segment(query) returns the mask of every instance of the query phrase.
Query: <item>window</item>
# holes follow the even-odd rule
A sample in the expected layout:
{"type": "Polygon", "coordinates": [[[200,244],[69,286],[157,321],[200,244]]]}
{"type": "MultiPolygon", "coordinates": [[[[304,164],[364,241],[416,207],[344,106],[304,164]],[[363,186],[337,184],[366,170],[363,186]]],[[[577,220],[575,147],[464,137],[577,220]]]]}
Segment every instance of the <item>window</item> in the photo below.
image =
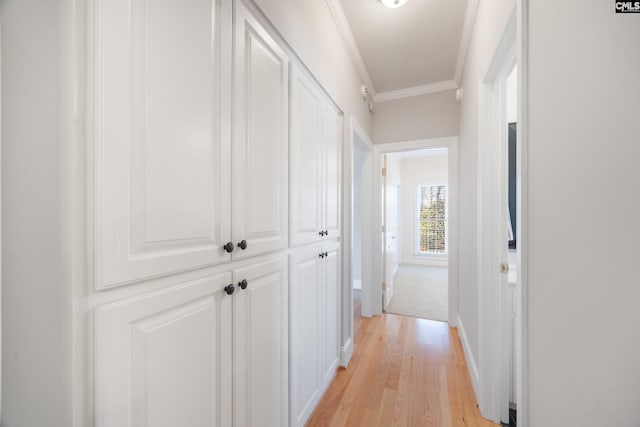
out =
{"type": "Polygon", "coordinates": [[[446,194],[446,185],[418,185],[417,190],[417,250],[418,254],[446,254],[447,249],[446,244],[447,217],[446,194]]]}

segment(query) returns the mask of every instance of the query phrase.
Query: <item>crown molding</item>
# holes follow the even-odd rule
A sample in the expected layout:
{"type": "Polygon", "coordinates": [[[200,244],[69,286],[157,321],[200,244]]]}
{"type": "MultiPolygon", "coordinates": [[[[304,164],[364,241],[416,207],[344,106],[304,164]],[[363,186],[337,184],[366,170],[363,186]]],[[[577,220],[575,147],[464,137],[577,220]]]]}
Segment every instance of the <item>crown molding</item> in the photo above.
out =
{"type": "Polygon", "coordinates": [[[469,0],[465,11],[465,15],[458,53],[454,75],[454,81],[459,85],[460,85],[469,46],[478,6],[478,0],[469,0]]]}
{"type": "Polygon", "coordinates": [[[400,99],[409,97],[422,95],[457,89],[458,87],[457,83],[451,79],[446,81],[438,82],[430,84],[379,93],[375,95],[374,102],[376,103],[400,99]]]}
{"type": "Polygon", "coordinates": [[[326,3],[332,15],[338,29],[344,41],[354,63],[358,73],[364,84],[369,88],[372,99],[376,96],[376,92],[368,71],[356,42],[351,28],[345,14],[340,0],[326,0],[326,3]]]}

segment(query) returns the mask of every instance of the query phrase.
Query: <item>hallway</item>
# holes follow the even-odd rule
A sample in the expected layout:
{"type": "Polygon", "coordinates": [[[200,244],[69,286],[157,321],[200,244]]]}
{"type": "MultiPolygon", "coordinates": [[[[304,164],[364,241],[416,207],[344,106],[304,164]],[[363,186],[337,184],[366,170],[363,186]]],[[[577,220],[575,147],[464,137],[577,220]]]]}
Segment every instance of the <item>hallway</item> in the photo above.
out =
{"type": "Polygon", "coordinates": [[[341,368],[307,424],[313,426],[430,426],[438,427],[457,426],[498,426],[481,417],[458,336],[457,331],[444,323],[389,314],[371,318],[360,317],[359,294],[356,290],[354,294],[354,327],[355,347],[353,357],[347,370],[341,368]]]}

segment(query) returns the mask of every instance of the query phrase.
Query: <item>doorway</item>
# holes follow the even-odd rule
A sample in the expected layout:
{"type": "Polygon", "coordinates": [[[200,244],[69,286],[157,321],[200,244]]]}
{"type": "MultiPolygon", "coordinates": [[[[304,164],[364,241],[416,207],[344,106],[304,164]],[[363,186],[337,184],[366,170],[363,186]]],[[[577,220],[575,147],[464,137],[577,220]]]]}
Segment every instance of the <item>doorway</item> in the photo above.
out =
{"type": "Polygon", "coordinates": [[[439,147],[383,154],[382,199],[384,276],[383,289],[383,305],[386,312],[444,322],[448,322],[448,276],[449,198],[448,147],[439,147]]]}
{"type": "MultiPolygon", "coordinates": [[[[417,216],[418,190],[417,184],[407,186],[413,208],[400,208],[396,217],[409,216],[411,225],[403,225],[402,220],[398,229],[392,225],[387,233],[385,229],[385,217],[394,218],[393,208],[390,214],[383,209],[385,194],[383,189],[386,185],[383,168],[386,154],[391,169],[396,156],[403,157],[420,156],[423,150],[439,149],[441,154],[446,152],[446,172],[447,202],[446,265],[446,310],[448,323],[452,326],[457,326],[457,306],[458,272],[457,268],[458,246],[458,192],[458,164],[457,137],[421,140],[383,144],[374,146],[375,176],[373,183],[376,192],[374,225],[371,229],[374,235],[374,283],[381,284],[373,289],[378,292],[374,297],[374,303],[378,304],[376,314],[382,313],[384,304],[391,303],[397,290],[398,274],[402,273],[403,260],[408,264],[419,249],[413,246],[420,242],[415,239],[418,235],[415,229],[417,216]],[[399,266],[395,275],[393,261],[387,266],[387,246],[393,251],[393,244],[400,248],[400,256],[397,257],[399,266]]],[[[389,185],[391,194],[398,189],[398,178],[392,178],[389,185]]],[[[443,266],[444,260],[432,257],[431,262],[443,266]]],[[[425,189],[425,203],[428,204],[428,195],[431,190],[425,189]]],[[[437,198],[437,188],[433,188],[433,196],[437,198]]],[[[402,199],[402,183],[400,190],[398,199],[402,199]]],[[[425,261],[420,256],[419,261],[425,261]]],[[[433,150],[432,154],[439,151],[433,150]]],[[[393,200],[393,195],[388,199],[393,200]]],[[[399,166],[394,167],[399,170],[399,166]]]]}

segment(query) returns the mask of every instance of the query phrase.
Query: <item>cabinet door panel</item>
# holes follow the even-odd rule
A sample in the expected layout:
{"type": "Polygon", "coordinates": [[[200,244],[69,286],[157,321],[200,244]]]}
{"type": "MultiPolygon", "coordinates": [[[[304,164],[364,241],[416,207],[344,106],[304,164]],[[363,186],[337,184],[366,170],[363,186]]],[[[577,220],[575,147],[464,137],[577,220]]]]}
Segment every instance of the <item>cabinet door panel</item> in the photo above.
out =
{"type": "Polygon", "coordinates": [[[232,172],[233,202],[233,237],[236,243],[245,239],[248,243],[247,249],[234,251],[234,259],[285,248],[288,244],[288,60],[286,55],[239,1],[236,5],[235,48],[235,76],[233,164],[232,172]]]}
{"type": "Polygon", "coordinates": [[[291,300],[290,333],[291,338],[290,349],[290,384],[291,426],[303,426],[321,397],[321,342],[320,337],[321,327],[319,323],[320,307],[319,249],[316,248],[292,255],[290,261],[291,269],[290,294],[291,300]]]}
{"type": "Polygon", "coordinates": [[[320,96],[316,87],[301,71],[293,68],[291,75],[291,158],[290,164],[291,172],[291,220],[290,231],[291,245],[295,246],[320,240],[319,233],[322,229],[322,165],[321,158],[322,154],[320,96]]]}
{"type": "Polygon", "coordinates": [[[96,427],[126,426],[137,427],[151,426],[158,427],[184,425],[196,427],[229,426],[231,422],[231,320],[232,298],[222,290],[230,281],[231,275],[227,273],[190,282],[144,295],[97,307],[95,315],[96,327],[95,373],[96,377],[96,427]]]}
{"type": "Polygon", "coordinates": [[[341,181],[341,157],[343,133],[343,123],[341,114],[338,113],[332,105],[326,104],[323,110],[323,147],[324,151],[323,158],[323,194],[324,198],[323,202],[323,220],[324,230],[328,232],[325,238],[335,238],[340,237],[341,181]]]}
{"type": "Polygon", "coordinates": [[[288,424],[288,284],[287,258],[277,260],[234,271],[234,280],[236,284],[242,280],[247,280],[247,288],[243,291],[238,286],[234,299],[234,425],[241,426],[280,427],[288,424]]]}
{"type": "Polygon", "coordinates": [[[335,245],[326,251],[329,255],[319,262],[323,265],[323,284],[322,288],[323,296],[322,300],[323,304],[321,325],[323,325],[323,358],[322,362],[323,390],[328,386],[333,378],[338,366],[338,351],[339,343],[338,332],[339,304],[338,298],[340,283],[340,262],[338,245],[335,245]]]}
{"type": "Polygon", "coordinates": [[[95,120],[93,124],[95,180],[94,184],[95,264],[96,285],[98,289],[228,260],[229,256],[220,247],[229,238],[230,202],[229,180],[230,150],[229,112],[230,90],[221,81],[230,81],[229,64],[231,57],[224,41],[230,37],[230,23],[221,18],[222,10],[229,7],[228,0],[143,1],[111,0],[95,0],[95,59],[90,65],[93,71],[95,120]]]}

